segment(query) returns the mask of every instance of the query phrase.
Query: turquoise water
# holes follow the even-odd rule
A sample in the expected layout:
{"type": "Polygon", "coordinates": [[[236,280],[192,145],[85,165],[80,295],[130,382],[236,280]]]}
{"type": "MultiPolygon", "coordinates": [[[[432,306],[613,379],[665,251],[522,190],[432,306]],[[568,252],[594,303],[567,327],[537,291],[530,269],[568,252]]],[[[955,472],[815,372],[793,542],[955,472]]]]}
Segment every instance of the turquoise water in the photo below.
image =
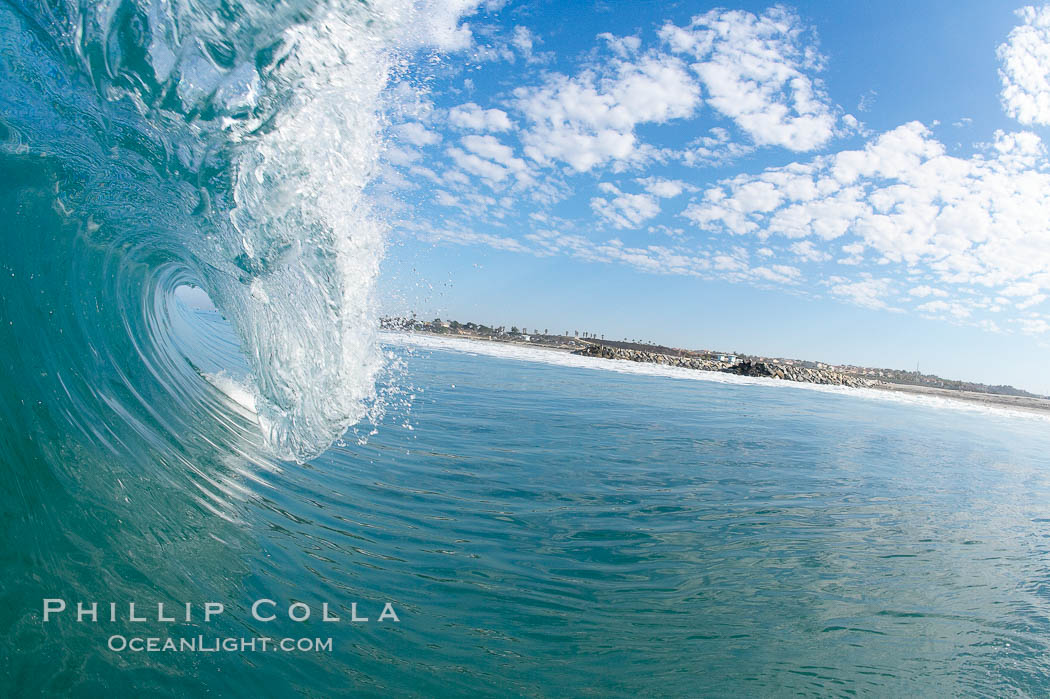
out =
{"type": "Polygon", "coordinates": [[[427,41],[456,16],[412,0],[104,2],[0,0],[0,517],[0,696],[438,696],[1041,695],[1050,693],[1045,643],[1050,636],[1050,513],[1047,421],[731,378],[480,345],[452,347],[379,336],[374,288],[386,241],[372,195],[390,113],[444,60],[427,41]],[[292,639],[292,650],[203,650],[219,640],[292,639]],[[163,650],[168,641],[192,641],[196,650],[163,650]],[[131,647],[157,638],[156,652],[131,647]],[[205,621],[206,603],[225,607],[205,621]]]}
{"type": "Polygon", "coordinates": [[[132,654],[106,651],[106,639],[129,624],[40,623],[32,590],[5,605],[5,682],[22,693],[98,693],[126,685],[162,693],[354,695],[852,695],[1042,694],[1050,691],[1046,653],[1050,630],[1050,488],[1045,459],[1050,443],[1044,422],[907,405],[790,388],[677,380],[402,346],[407,368],[400,381],[416,393],[411,410],[392,411],[367,443],[338,445],[310,462],[251,474],[233,508],[236,522],[206,515],[184,529],[165,515],[173,497],[161,488],[141,494],[132,522],[108,522],[114,511],[83,515],[85,526],[128,527],[105,535],[81,529],[79,547],[58,557],[42,553],[48,532],[18,544],[17,577],[71,599],[224,600],[229,608],[217,624],[142,624],[160,635],[254,634],[332,637],[331,653],[132,654]],[[248,606],[259,598],[306,602],[315,608],[314,622],[252,623],[248,606]],[[353,600],[373,619],[383,601],[392,601],[400,623],[316,622],[321,602],[344,608],[353,600]],[[162,551],[112,550],[109,536],[123,547],[148,540],[162,551]]]}

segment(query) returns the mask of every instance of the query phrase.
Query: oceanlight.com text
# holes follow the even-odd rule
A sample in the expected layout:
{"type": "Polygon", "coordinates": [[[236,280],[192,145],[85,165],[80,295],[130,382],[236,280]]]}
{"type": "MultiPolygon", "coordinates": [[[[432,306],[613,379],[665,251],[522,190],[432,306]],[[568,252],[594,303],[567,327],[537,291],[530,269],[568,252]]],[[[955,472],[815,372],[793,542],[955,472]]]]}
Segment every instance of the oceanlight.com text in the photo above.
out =
{"type": "Polygon", "coordinates": [[[109,637],[107,644],[109,650],[120,653],[133,652],[199,652],[203,653],[218,652],[331,652],[333,647],[332,638],[321,638],[221,637],[211,637],[199,636],[186,638],[125,636],[117,634],[109,637]]]}

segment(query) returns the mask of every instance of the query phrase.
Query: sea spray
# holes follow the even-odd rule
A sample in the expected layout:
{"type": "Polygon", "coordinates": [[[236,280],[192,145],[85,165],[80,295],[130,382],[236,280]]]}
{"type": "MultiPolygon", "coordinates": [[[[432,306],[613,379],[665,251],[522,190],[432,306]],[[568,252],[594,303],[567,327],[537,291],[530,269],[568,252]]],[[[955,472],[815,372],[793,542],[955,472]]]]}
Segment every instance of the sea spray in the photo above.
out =
{"type": "MultiPolygon", "coordinates": [[[[178,395],[213,392],[215,385],[197,379],[210,373],[198,365],[197,377],[156,367],[178,365],[183,342],[162,337],[168,322],[153,315],[166,305],[136,302],[191,285],[206,291],[235,332],[243,355],[240,391],[252,393],[263,446],[271,457],[298,461],[320,452],[365,415],[383,410],[374,385],[385,364],[376,342],[374,286],[384,251],[385,223],[372,204],[369,189],[379,168],[387,113],[404,91],[389,88],[418,52],[462,49],[472,39],[461,19],[479,3],[459,0],[437,3],[408,0],[304,2],[123,2],[28,4],[11,7],[4,112],[5,152],[24,161],[41,158],[56,165],[35,189],[76,231],[48,252],[59,261],[71,259],[74,239],[104,258],[108,269],[130,285],[121,292],[99,291],[98,312],[120,314],[113,318],[151,374],[178,395]]],[[[103,359],[117,346],[111,338],[99,337],[96,318],[79,318],[103,359]]],[[[136,414],[143,407],[123,405],[116,414],[136,414]]],[[[83,263],[76,274],[99,275],[97,269],[83,263]]],[[[124,370],[131,384],[139,382],[136,372],[124,370]]]]}
{"type": "Polygon", "coordinates": [[[362,6],[355,3],[318,7],[315,20],[290,26],[281,34],[281,44],[262,71],[264,99],[284,105],[263,130],[253,123],[237,134],[232,157],[229,222],[216,220],[213,256],[205,256],[206,283],[243,339],[256,383],[259,422],[270,448],[283,458],[300,458],[318,452],[366,414],[377,409],[375,383],[383,362],[377,346],[373,288],[383,253],[385,225],[372,206],[366,189],[374,178],[381,154],[387,89],[397,61],[429,40],[420,29],[448,48],[466,40],[458,24],[459,12],[444,6],[394,1],[362,6]]]}
{"type": "MultiPolygon", "coordinates": [[[[238,599],[249,572],[240,553],[258,549],[255,504],[285,510],[279,479],[289,474],[284,460],[305,460],[335,442],[354,421],[381,411],[384,400],[403,400],[387,386],[373,386],[394,365],[376,350],[372,289],[383,252],[384,223],[369,201],[388,113],[417,51],[462,47],[471,35],[458,21],[472,5],[405,2],[223,2],[208,0],[0,1],[0,218],[5,244],[0,260],[0,474],[10,574],[0,588],[11,612],[0,619],[0,665],[12,669],[0,685],[47,682],[58,695],[105,691],[80,677],[86,650],[99,647],[91,632],[57,623],[42,627],[24,612],[31,599],[238,599]]],[[[96,677],[127,669],[118,656],[92,658],[96,677]]]]}
{"type": "Polygon", "coordinates": [[[429,44],[438,48],[455,48],[470,40],[458,20],[472,3],[435,4],[390,0],[366,6],[350,2],[318,7],[313,21],[294,24],[282,32],[281,45],[263,71],[270,101],[284,104],[265,128],[238,135],[234,151],[229,222],[216,222],[214,251],[219,255],[205,269],[222,271],[204,278],[245,343],[256,381],[259,420],[270,448],[285,458],[300,458],[318,452],[376,406],[375,383],[384,361],[377,345],[373,288],[383,253],[385,224],[372,208],[367,189],[375,176],[381,155],[387,90],[396,65],[406,54],[429,44]]]}
{"type": "MultiPolygon", "coordinates": [[[[372,289],[383,251],[384,226],[368,201],[391,97],[390,83],[432,36],[448,48],[470,39],[458,23],[459,10],[412,3],[123,2],[0,2],[0,210],[5,246],[0,261],[0,478],[10,485],[3,499],[6,540],[18,543],[32,576],[11,575],[2,592],[13,605],[37,596],[46,577],[51,595],[107,594],[115,598],[232,598],[244,568],[230,552],[251,547],[250,505],[274,490],[264,479],[282,470],[281,459],[302,460],[325,449],[355,421],[399,396],[373,382],[391,367],[375,347],[372,289]]],[[[57,626],[39,633],[19,614],[0,626],[0,658],[11,648],[59,667],[77,664],[78,632],[57,626]]]]}
{"type": "Polygon", "coordinates": [[[364,415],[374,397],[374,381],[382,360],[375,343],[372,289],[383,250],[383,225],[373,214],[365,193],[379,157],[380,99],[389,77],[389,58],[381,44],[364,40],[365,17],[331,15],[317,23],[291,28],[284,37],[290,52],[275,70],[277,83],[290,87],[290,104],[274,118],[273,128],[235,149],[230,225],[216,225],[214,272],[204,280],[243,339],[259,392],[258,414],[269,445],[281,455],[292,459],[317,452],[364,415]]]}

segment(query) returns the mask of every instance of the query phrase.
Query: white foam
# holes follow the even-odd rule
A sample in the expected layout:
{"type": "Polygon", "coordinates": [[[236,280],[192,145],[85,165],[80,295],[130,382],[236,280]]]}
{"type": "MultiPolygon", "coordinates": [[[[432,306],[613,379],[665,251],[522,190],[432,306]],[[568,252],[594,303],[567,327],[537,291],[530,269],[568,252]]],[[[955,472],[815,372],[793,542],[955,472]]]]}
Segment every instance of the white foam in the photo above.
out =
{"type": "Polygon", "coordinates": [[[221,392],[246,411],[257,418],[258,414],[257,407],[257,398],[255,392],[247,385],[232,378],[224,372],[203,374],[206,379],[221,392]]]}
{"type": "Polygon", "coordinates": [[[987,405],[938,396],[895,392],[878,389],[825,385],[757,377],[748,377],[725,373],[690,369],[649,363],[581,356],[550,348],[530,347],[519,344],[398,332],[382,332],[379,340],[388,345],[418,347],[432,350],[447,351],[540,363],[564,367],[687,380],[739,385],[751,385],[821,392],[879,401],[1000,416],[1050,421],[1050,414],[1030,411],[1003,406],[987,405]]]}
{"type": "Polygon", "coordinates": [[[265,112],[266,128],[259,128],[261,116],[228,121],[232,175],[232,210],[221,210],[207,244],[194,251],[206,260],[206,286],[239,337],[255,383],[253,406],[271,451],[282,459],[300,459],[318,453],[373,410],[377,401],[376,382],[384,369],[376,338],[375,284],[385,249],[386,224],[374,207],[370,187],[380,169],[387,110],[393,108],[390,85],[414,50],[453,48],[469,45],[469,29],[459,21],[481,0],[380,0],[374,3],[337,0],[317,7],[309,21],[294,21],[280,31],[280,48],[260,80],[250,66],[230,79],[256,102],[281,105],[274,113],[265,112]]]}

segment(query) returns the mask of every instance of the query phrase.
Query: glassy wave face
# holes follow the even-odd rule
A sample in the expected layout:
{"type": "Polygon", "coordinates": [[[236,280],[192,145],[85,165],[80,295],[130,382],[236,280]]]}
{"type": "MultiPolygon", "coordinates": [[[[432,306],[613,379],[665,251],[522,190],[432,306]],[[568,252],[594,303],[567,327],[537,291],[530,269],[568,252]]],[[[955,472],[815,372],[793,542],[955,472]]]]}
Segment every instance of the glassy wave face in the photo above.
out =
{"type": "Polygon", "coordinates": [[[40,594],[201,599],[219,593],[240,570],[228,557],[245,533],[246,505],[263,474],[322,452],[351,426],[377,416],[384,405],[375,385],[388,369],[376,342],[372,288],[383,253],[383,225],[369,204],[369,188],[380,152],[390,84],[410,57],[459,38],[457,7],[406,0],[299,2],[240,0],[0,0],[0,447],[3,583],[0,656],[4,685],[85,661],[76,632],[38,626],[40,594]]]}
{"type": "MultiPolygon", "coordinates": [[[[374,384],[383,364],[376,346],[372,291],[383,249],[383,227],[369,203],[368,190],[380,153],[386,90],[396,67],[421,46],[455,35],[456,11],[410,0],[312,2],[117,0],[106,2],[26,2],[0,4],[0,208],[6,233],[2,288],[5,375],[21,384],[3,400],[37,400],[51,414],[57,401],[71,406],[56,424],[85,431],[106,448],[122,441],[98,423],[156,421],[163,430],[183,431],[177,422],[225,400],[200,370],[195,377],[170,337],[175,289],[201,288],[226,318],[240,343],[235,363],[247,379],[237,390],[250,394],[262,446],[275,458],[300,459],[319,452],[375,406],[374,384]]],[[[23,433],[33,425],[13,423],[23,433]]]]}

